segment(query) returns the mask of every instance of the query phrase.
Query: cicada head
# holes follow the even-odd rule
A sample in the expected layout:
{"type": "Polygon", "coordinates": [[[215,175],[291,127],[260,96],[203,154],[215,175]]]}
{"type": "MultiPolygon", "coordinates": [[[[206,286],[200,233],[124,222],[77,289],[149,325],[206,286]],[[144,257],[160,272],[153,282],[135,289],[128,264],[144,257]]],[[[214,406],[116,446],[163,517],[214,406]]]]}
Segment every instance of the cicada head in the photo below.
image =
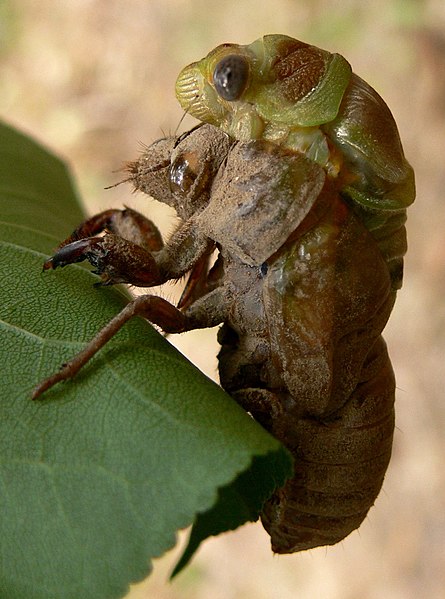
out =
{"type": "Polygon", "coordinates": [[[218,126],[237,139],[244,141],[264,137],[270,139],[286,136],[291,129],[316,126],[331,121],[337,115],[342,98],[351,77],[351,67],[344,58],[283,35],[267,35],[248,45],[224,44],[211,51],[205,58],[186,67],[181,71],[176,84],[176,95],[184,110],[201,120],[218,126]]]}
{"type": "Polygon", "coordinates": [[[249,46],[242,46],[234,44],[222,44],[212,51],[203,59],[187,66],[180,73],[176,83],[176,95],[181,105],[185,111],[200,120],[219,127],[236,138],[246,141],[260,137],[263,129],[263,124],[258,117],[254,108],[246,105],[245,95],[248,88],[252,87],[252,81],[256,68],[256,57],[249,46]],[[249,115],[253,122],[249,123],[249,115]]]}
{"type": "Polygon", "coordinates": [[[176,138],[172,136],[156,141],[145,150],[139,159],[127,165],[127,171],[136,190],[142,191],[157,200],[174,208],[180,218],[186,220],[195,212],[200,210],[207,205],[210,196],[211,186],[221,163],[226,157],[232,142],[224,132],[217,128],[207,125],[202,125],[176,138]]]}

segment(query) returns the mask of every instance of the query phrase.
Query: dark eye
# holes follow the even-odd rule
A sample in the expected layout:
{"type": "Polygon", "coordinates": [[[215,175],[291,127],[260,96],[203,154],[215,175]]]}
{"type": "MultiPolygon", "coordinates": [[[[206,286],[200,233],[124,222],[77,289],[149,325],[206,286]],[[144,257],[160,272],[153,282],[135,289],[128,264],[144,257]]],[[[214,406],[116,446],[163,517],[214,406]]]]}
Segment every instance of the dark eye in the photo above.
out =
{"type": "Polygon", "coordinates": [[[237,55],[229,55],[218,62],[213,73],[213,82],[216,90],[220,97],[228,101],[233,101],[240,98],[248,82],[249,70],[249,66],[247,61],[243,56],[237,55]]]}
{"type": "Polygon", "coordinates": [[[186,195],[192,187],[198,175],[198,169],[197,158],[194,153],[184,153],[176,158],[170,168],[170,188],[173,193],[178,192],[186,195]]]}

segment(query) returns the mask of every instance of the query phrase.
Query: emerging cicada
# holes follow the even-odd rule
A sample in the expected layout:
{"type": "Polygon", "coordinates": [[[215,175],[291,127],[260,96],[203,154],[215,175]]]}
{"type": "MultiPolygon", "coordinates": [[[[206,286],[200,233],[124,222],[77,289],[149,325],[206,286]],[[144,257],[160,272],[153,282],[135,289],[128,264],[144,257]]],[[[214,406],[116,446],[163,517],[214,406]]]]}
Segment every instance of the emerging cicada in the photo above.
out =
{"type": "Polygon", "coordinates": [[[342,194],[377,240],[390,270],[394,289],[401,288],[403,274],[402,259],[406,251],[405,210],[415,199],[414,172],[405,159],[396,124],[388,107],[374,89],[353,72],[345,58],[283,35],[267,35],[249,45],[223,44],[212,51],[203,59],[184,68],[179,75],[176,85],[176,94],[183,108],[198,119],[217,126],[237,140],[265,139],[304,155],[321,166],[336,183],[342,194]]]}
{"type": "MultiPolygon", "coordinates": [[[[295,476],[265,504],[261,519],[271,538],[274,552],[287,553],[338,542],[360,525],[379,493],[390,457],[394,425],[394,376],[381,333],[389,317],[402,276],[402,258],[405,250],[404,207],[413,200],[413,173],[404,158],[395,124],[386,105],[365,83],[352,75],[345,60],[282,36],[269,36],[247,48],[223,45],[202,62],[185,69],[179,77],[178,90],[188,90],[188,110],[215,124],[204,124],[177,138],[168,137],[153,144],[128,169],[134,187],[175,208],[182,223],[166,245],[152,222],[130,209],[106,211],[82,223],[44,266],[48,269],[88,259],[107,285],[120,282],[151,287],[189,273],[188,283],[177,308],[160,297],[146,294],[130,302],[80,354],[36,389],[35,397],[58,381],[72,377],[129,318],[139,314],[171,333],[222,324],[218,338],[222,347],[218,357],[221,385],[266,428],[289,448],[295,459],[295,476]],[[313,94],[319,108],[318,123],[315,109],[307,99],[310,121],[277,125],[283,114],[279,85],[269,121],[264,117],[262,84],[273,86],[285,78],[276,76],[277,64],[298,51],[279,72],[288,72],[287,97],[295,84],[294,105],[313,94]],[[345,110],[359,95],[364,118],[361,122],[356,111],[348,119],[345,110]],[[224,118],[209,117],[215,97],[227,113],[224,118]],[[341,139],[348,126],[357,129],[355,141],[341,139]],[[376,143],[385,138],[385,144],[371,153],[372,134],[376,143]],[[365,131],[368,142],[359,143],[365,131]],[[231,126],[239,116],[241,125],[231,126]],[[372,119],[380,114],[379,126],[372,119]],[[306,134],[310,145],[301,142],[306,134]]],[[[290,101],[283,112],[292,113],[290,101]]]]}

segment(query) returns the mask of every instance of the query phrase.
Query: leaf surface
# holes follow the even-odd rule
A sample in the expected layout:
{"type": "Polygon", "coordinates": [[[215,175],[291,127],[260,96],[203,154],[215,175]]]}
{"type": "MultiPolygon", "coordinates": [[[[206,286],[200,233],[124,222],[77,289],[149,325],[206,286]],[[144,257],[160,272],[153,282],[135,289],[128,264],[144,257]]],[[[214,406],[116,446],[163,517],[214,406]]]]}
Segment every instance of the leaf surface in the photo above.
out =
{"type": "Polygon", "coordinates": [[[249,417],[227,394],[202,374],[145,321],[135,318],[71,381],[55,386],[38,402],[29,401],[32,388],[83,347],[128,301],[124,290],[91,287],[98,278],[80,265],[42,274],[42,263],[83,218],[66,166],[34,141],[0,124],[0,276],[1,284],[0,321],[2,373],[0,384],[0,592],[2,598],[51,599],[111,599],[125,595],[129,584],[148,575],[151,559],[175,545],[175,531],[197,521],[182,568],[202,539],[257,518],[264,499],[291,474],[291,458],[282,446],[249,417]]]}

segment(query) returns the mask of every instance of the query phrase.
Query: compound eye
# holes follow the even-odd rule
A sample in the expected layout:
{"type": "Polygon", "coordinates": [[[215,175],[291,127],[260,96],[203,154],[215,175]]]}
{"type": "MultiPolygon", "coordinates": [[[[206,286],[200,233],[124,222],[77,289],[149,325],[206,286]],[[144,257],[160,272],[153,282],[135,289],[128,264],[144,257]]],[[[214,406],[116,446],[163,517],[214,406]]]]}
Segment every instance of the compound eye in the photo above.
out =
{"type": "Polygon", "coordinates": [[[187,195],[194,184],[198,174],[199,165],[196,154],[188,152],[180,155],[175,159],[170,168],[170,188],[173,193],[177,193],[178,192],[184,195],[187,195]]]}
{"type": "Polygon", "coordinates": [[[213,82],[218,95],[225,100],[230,101],[234,101],[240,98],[246,87],[249,75],[249,68],[248,61],[242,56],[234,54],[227,56],[219,61],[216,66],[213,73],[213,82]]]}

